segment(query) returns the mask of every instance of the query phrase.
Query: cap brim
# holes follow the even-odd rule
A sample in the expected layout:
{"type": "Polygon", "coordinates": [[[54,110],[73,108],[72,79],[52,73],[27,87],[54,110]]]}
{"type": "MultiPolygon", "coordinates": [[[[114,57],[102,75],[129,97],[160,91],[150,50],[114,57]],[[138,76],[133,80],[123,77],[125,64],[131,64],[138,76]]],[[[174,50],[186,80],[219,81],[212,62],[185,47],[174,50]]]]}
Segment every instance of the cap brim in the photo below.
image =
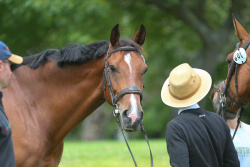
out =
{"type": "Polygon", "coordinates": [[[11,62],[17,64],[21,64],[23,62],[23,58],[20,56],[18,56],[14,54],[13,54],[7,59],[11,62]]]}
{"type": "Polygon", "coordinates": [[[164,83],[161,92],[161,98],[164,103],[169,106],[177,108],[187,107],[192,105],[198,102],[204,98],[207,94],[209,91],[211,87],[212,81],[211,77],[208,72],[205,71],[200,69],[193,68],[198,75],[199,75],[201,79],[201,83],[200,87],[195,94],[190,97],[186,99],[182,100],[177,99],[170,94],[169,89],[169,77],[164,83]]]}

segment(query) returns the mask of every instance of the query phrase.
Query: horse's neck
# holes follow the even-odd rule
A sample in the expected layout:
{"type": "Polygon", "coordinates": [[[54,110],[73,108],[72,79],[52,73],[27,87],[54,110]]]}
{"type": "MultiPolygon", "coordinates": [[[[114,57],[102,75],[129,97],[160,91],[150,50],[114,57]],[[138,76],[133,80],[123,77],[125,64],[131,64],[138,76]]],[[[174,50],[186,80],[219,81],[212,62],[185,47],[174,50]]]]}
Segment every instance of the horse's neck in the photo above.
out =
{"type": "Polygon", "coordinates": [[[24,95],[26,100],[30,104],[34,103],[36,111],[31,111],[30,107],[28,111],[32,113],[31,115],[36,115],[37,119],[43,124],[43,128],[47,129],[49,134],[48,134],[52,141],[56,143],[62,140],[67,134],[100,105],[105,102],[103,88],[103,80],[104,58],[102,58],[95,61],[91,61],[85,64],[77,66],[66,66],[62,68],[56,67],[56,63],[46,63],[44,66],[34,70],[29,68],[25,70],[23,75],[16,76],[17,81],[19,78],[23,83],[20,82],[21,91],[25,91],[24,95]]]}

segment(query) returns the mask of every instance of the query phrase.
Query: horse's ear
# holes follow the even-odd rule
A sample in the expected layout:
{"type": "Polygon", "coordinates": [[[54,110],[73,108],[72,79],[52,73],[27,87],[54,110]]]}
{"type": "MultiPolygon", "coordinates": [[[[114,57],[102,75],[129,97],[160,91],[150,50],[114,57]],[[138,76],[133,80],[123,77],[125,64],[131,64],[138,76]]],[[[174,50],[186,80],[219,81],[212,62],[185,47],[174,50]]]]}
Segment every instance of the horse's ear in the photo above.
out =
{"type": "Polygon", "coordinates": [[[135,37],[134,38],[134,42],[138,43],[141,47],[143,44],[144,44],[146,35],[146,30],[144,26],[143,25],[142,23],[141,26],[139,30],[137,32],[135,37]]]}
{"type": "Polygon", "coordinates": [[[115,25],[111,32],[111,34],[110,41],[113,47],[118,44],[120,37],[120,32],[118,26],[120,25],[118,24],[116,25],[115,25]]]}
{"type": "Polygon", "coordinates": [[[247,38],[248,34],[241,24],[238,22],[234,16],[233,14],[233,21],[236,34],[239,40],[241,41],[245,38],[247,38]]]}

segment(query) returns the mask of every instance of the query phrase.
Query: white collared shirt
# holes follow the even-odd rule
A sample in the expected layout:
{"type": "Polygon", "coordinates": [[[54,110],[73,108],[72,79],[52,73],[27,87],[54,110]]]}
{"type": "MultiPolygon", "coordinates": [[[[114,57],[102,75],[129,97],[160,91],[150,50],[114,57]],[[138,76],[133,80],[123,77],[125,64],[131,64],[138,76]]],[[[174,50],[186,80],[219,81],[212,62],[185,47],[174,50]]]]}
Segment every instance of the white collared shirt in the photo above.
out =
{"type": "Polygon", "coordinates": [[[178,116],[182,111],[186,110],[191,109],[196,109],[201,107],[196,103],[192,105],[187,107],[180,108],[178,111],[178,116]]]}

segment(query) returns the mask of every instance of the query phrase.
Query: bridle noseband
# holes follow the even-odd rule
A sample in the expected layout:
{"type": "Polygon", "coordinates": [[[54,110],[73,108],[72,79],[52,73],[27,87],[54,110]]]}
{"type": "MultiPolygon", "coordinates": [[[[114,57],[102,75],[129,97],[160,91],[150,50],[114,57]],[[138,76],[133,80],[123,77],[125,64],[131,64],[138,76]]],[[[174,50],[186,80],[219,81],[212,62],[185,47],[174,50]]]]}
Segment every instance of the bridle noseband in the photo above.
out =
{"type": "Polygon", "coordinates": [[[238,76],[238,69],[239,65],[245,63],[245,62],[247,58],[246,50],[250,43],[250,40],[248,40],[240,49],[239,47],[239,43],[237,43],[236,48],[236,50],[234,54],[234,60],[231,65],[228,76],[227,75],[227,80],[226,85],[224,81],[223,81],[220,83],[224,92],[220,92],[219,88],[217,91],[218,93],[219,102],[221,105],[218,115],[222,115],[222,111],[225,110],[226,104],[226,97],[230,97],[228,98],[232,101],[233,105],[241,109],[240,115],[237,121],[237,125],[234,133],[232,138],[234,138],[235,135],[237,130],[242,116],[245,109],[248,105],[248,101],[247,103],[243,101],[238,92],[238,80],[237,82],[238,76]],[[232,97],[229,93],[228,91],[229,85],[229,83],[234,73],[235,73],[235,85],[237,96],[240,101],[240,103],[238,102],[234,99],[232,97]]]}
{"type": "MultiPolygon", "coordinates": [[[[120,91],[116,96],[115,96],[111,83],[110,77],[109,70],[108,58],[114,53],[120,51],[132,51],[140,53],[138,49],[134,47],[129,46],[125,46],[123,47],[117,48],[111,51],[112,52],[107,51],[107,54],[105,62],[105,66],[103,74],[104,78],[104,86],[103,91],[104,89],[104,95],[107,102],[108,100],[107,101],[106,88],[106,82],[109,89],[111,100],[112,105],[114,108],[113,113],[116,120],[120,128],[127,146],[130,152],[130,153],[135,165],[135,167],[137,167],[137,165],[131,150],[130,148],[123,132],[123,127],[122,129],[121,123],[118,116],[119,116],[118,108],[117,103],[119,99],[123,96],[127,94],[139,94],[140,96],[140,102],[142,106],[142,101],[143,95],[142,91],[139,87],[135,86],[129,86],[120,91]]],[[[151,167],[153,167],[153,158],[149,143],[148,138],[146,134],[145,130],[142,124],[142,122],[140,125],[142,133],[143,133],[149,148],[151,161],[151,167]]]]}

